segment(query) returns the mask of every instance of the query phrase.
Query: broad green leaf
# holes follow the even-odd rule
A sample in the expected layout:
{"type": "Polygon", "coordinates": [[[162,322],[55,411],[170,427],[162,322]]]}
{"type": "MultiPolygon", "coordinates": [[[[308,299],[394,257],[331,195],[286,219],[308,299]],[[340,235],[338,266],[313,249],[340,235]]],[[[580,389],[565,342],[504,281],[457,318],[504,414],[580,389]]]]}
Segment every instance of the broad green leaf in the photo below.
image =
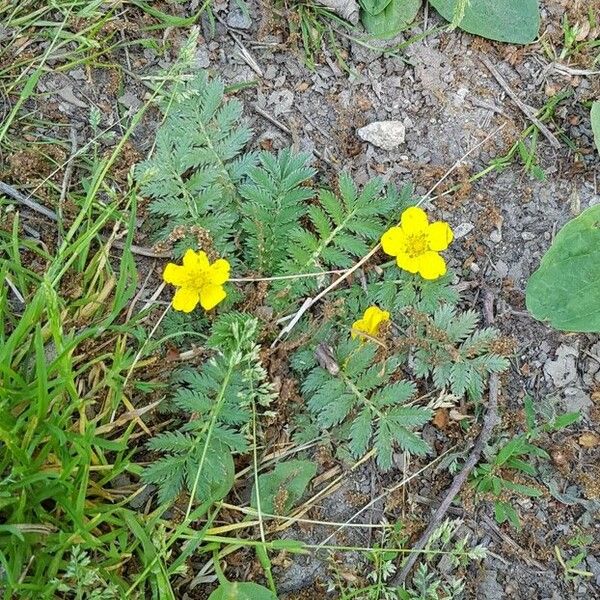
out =
{"type": "Polygon", "coordinates": [[[365,11],[372,15],[377,15],[383,11],[390,3],[393,0],[360,0],[360,4],[365,11]]]}
{"type": "Polygon", "coordinates": [[[494,507],[496,521],[501,524],[507,521],[512,525],[515,529],[520,530],[520,522],[516,510],[509,504],[505,502],[500,501],[496,501],[494,507]]]}
{"type": "Polygon", "coordinates": [[[507,519],[507,514],[506,516],[505,506],[503,502],[498,501],[494,503],[494,508],[495,518],[498,523],[503,524],[507,519]]]}
{"type": "MultiPolygon", "coordinates": [[[[260,475],[258,479],[258,485],[260,496],[261,512],[269,514],[287,514],[300,499],[304,493],[310,481],[316,474],[316,465],[310,461],[302,460],[291,460],[286,462],[278,464],[272,472],[260,475]]],[[[251,507],[257,508],[256,485],[252,491],[251,507]]]]}
{"type": "Polygon", "coordinates": [[[595,144],[599,153],[600,151],[600,101],[596,101],[592,104],[591,113],[591,124],[594,136],[595,144]]]}
{"type": "MultiPolygon", "coordinates": [[[[516,44],[529,44],[537,38],[540,24],[540,16],[538,0],[470,0],[459,28],[470,33],[498,41],[516,44]]],[[[431,5],[448,21],[452,22],[458,0],[429,0],[431,5]]]]}
{"type": "Polygon", "coordinates": [[[249,582],[229,582],[221,584],[210,596],[208,600],[277,600],[277,597],[268,589],[258,584],[249,582]]]}
{"type": "Polygon", "coordinates": [[[365,9],[362,13],[362,22],[367,31],[376,38],[389,38],[393,37],[406,28],[415,18],[421,5],[421,0],[391,0],[383,10],[376,14],[372,14],[365,9]]]}
{"type": "Polygon", "coordinates": [[[504,486],[505,488],[526,496],[533,497],[538,497],[542,495],[541,491],[531,486],[521,484],[508,481],[504,481],[504,486]]]}
{"type": "Polygon", "coordinates": [[[569,412],[571,413],[566,413],[559,416],[553,421],[550,427],[554,430],[559,430],[564,428],[578,421],[581,417],[581,413],[577,412],[569,412]]]}
{"type": "Polygon", "coordinates": [[[595,205],[565,225],[556,237],[555,241],[542,259],[539,269],[531,276],[527,285],[526,296],[527,309],[539,321],[549,321],[552,326],[560,330],[576,332],[600,332],[600,205],[595,205]]]}

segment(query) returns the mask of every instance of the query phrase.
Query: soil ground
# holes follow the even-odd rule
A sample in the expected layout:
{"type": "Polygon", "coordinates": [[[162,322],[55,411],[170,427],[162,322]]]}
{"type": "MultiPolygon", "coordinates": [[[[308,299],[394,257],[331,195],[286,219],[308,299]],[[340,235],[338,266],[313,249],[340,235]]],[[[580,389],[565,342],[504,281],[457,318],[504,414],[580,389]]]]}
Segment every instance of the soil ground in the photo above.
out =
{"type": "MultiPolygon", "coordinates": [[[[599,165],[587,114],[581,103],[600,96],[599,76],[576,73],[588,67],[583,56],[567,61],[573,71],[560,69],[539,44],[520,48],[492,43],[458,31],[433,33],[394,55],[373,51],[342,35],[337,38],[350,72],[343,70],[326,44],[313,71],[307,68],[280,20],[268,17],[268,8],[251,0],[248,19],[231,7],[217,3],[215,28],[204,20],[196,57],[197,66],[222,77],[228,86],[252,81],[252,86],[238,92],[257,137],[252,143],[271,150],[289,146],[321,153],[328,161],[317,161],[328,177],[345,168],[361,183],[376,175],[400,185],[411,182],[421,195],[466,152],[500,126],[504,126],[464,162],[450,182],[462,184],[459,191],[433,200],[428,209],[452,224],[459,238],[451,255],[451,267],[462,276],[464,305],[480,308],[482,287],[493,288],[497,310],[496,324],[514,348],[510,372],[504,376],[500,405],[502,425],[497,434],[507,439],[523,430],[523,397],[529,393],[546,414],[579,409],[584,418],[569,430],[544,437],[540,443],[553,458],[539,477],[543,496],[516,502],[524,526],[521,531],[495,524],[491,502],[474,503],[468,490],[457,513],[464,519],[464,532],[489,549],[489,557],[467,570],[467,598],[563,599],[600,597],[600,527],[597,518],[600,496],[599,444],[586,445],[584,433],[600,434],[600,342],[597,335],[562,335],[533,320],[525,311],[524,286],[558,229],[572,217],[600,200],[598,185],[599,165]],[[492,159],[505,154],[529,122],[480,59],[488,58],[523,102],[537,110],[562,91],[570,93],[557,107],[550,129],[563,132],[560,148],[554,148],[541,136],[536,160],[546,177],[541,182],[528,173],[519,158],[470,185],[467,179],[484,169],[492,159]],[[381,120],[401,120],[406,127],[406,142],[395,151],[384,151],[358,139],[356,128],[381,120]],[[594,577],[568,579],[555,554],[555,545],[569,558],[577,552],[568,542],[582,533],[590,536],[584,568],[594,577]],[[264,111],[281,125],[264,118],[264,111]]],[[[149,92],[140,78],[172,64],[189,31],[178,28],[164,31],[163,52],[133,50],[111,57],[126,69],[77,69],[43,75],[40,86],[48,101],[37,108],[58,125],[44,133],[66,141],[71,127],[83,142],[89,133],[89,109],[98,107],[104,127],[140,105],[149,92]]],[[[367,521],[402,519],[416,538],[450,481],[447,471],[430,471],[407,486],[402,496],[384,505],[377,503],[364,516],[367,521]]],[[[320,520],[344,521],[402,474],[402,468],[382,478],[367,466],[350,478],[318,508],[320,520]]],[[[276,571],[280,591],[292,599],[323,597],[332,564],[309,557],[287,561],[276,571]]],[[[579,2],[543,0],[543,31],[549,47],[560,48],[562,37],[560,22],[565,12],[576,22],[579,2]]],[[[150,150],[157,115],[141,124],[122,162],[123,173],[150,150]]],[[[29,153],[12,155],[3,179],[24,186],[41,173],[29,153]]],[[[423,435],[441,450],[460,437],[452,423],[427,427],[423,435]]],[[[330,534],[325,528],[296,530],[293,534],[318,543],[330,534]]],[[[360,557],[345,556],[336,569],[361,575],[360,557]]],[[[135,35],[135,13],[124,12],[122,36],[135,35]]],[[[424,31],[423,14],[401,40],[424,31]]],[[[204,591],[190,587],[182,597],[204,597],[204,591]]],[[[435,13],[428,11],[428,27],[441,23],[435,13]]],[[[142,223],[136,243],[148,246],[142,223]]],[[[449,568],[442,560],[436,566],[443,577],[449,568]]],[[[237,560],[243,578],[243,556],[237,560]]]]}

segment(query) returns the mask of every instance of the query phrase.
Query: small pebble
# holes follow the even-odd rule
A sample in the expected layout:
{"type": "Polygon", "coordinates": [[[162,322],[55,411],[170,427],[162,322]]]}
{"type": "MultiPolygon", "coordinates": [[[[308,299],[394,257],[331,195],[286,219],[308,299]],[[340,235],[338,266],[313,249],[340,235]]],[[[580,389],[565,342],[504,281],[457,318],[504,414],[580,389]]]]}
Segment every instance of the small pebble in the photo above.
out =
{"type": "Polygon", "coordinates": [[[455,239],[460,239],[470,233],[474,228],[473,224],[469,222],[465,222],[458,225],[454,230],[454,235],[455,239]]]}

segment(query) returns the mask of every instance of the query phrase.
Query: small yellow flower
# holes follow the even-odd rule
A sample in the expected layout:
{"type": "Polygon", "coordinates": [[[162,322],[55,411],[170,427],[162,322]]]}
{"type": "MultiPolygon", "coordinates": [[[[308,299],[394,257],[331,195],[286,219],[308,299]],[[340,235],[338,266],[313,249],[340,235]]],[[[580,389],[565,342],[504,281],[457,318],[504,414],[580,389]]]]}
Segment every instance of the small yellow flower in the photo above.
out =
{"type": "Polygon", "coordinates": [[[356,338],[357,336],[366,337],[361,335],[361,333],[367,334],[367,336],[376,337],[382,324],[390,320],[390,312],[381,310],[378,306],[372,306],[367,308],[362,318],[354,322],[352,326],[351,338],[356,338]]]}
{"type": "Polygon", "coordinates": [[[199,304],[207,311],[212,309],[224,299],[227,295],[222,285],[229,279],[230,265],[225,259],[218,259],[211,265],[205,251],[195,252],[188,248],[183,258],[183,266],[168,262],[163,274],[164,281],[177,287],[173,300],[173,309],[189,313],[199,304]]]}
{"type": "Polygon", "coordinates": [[[447,249],[454,237],[451,228],[446,222],[440,221],[429,223],[427,215],[420,207],[410,207],[402,213],[400,226],[392,227],[384,233],[381,239],[382,248],[386,254],[396,257],[398,267],[411,273],[419,273],[424,279],[434,280],[444,275],[447,270],[445,261],[439,252],[447,249]]]}

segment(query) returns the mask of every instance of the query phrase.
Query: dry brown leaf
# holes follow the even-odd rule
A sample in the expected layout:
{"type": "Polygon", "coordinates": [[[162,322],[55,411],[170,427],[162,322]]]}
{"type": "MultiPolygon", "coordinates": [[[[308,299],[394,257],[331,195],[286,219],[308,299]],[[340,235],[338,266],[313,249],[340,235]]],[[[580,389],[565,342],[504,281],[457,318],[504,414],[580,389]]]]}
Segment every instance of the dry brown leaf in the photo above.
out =
{"type": "Polygon", "coordinates": [[[432,421],[433,425],[439,429],[446,429],[448,425],[449,421],[449,415],[448,410],[444,408],[439,408],[441,409],[436,410],[432,421]]]}
{"type": "Polygon", "coordinates": [[[600,443],[600,436],[596,434],[590,432],[586,432],[579,437],[578,442],[580,446],[587,448],[592,448],[597,447],[600,443]]]}
{"type": "Polygon", "coordinates": [[[465,415],[456,409],[451,409],[449,414],[450,418],[454,421],[460,421],[471,418],[467,415],[465,415]]]}

